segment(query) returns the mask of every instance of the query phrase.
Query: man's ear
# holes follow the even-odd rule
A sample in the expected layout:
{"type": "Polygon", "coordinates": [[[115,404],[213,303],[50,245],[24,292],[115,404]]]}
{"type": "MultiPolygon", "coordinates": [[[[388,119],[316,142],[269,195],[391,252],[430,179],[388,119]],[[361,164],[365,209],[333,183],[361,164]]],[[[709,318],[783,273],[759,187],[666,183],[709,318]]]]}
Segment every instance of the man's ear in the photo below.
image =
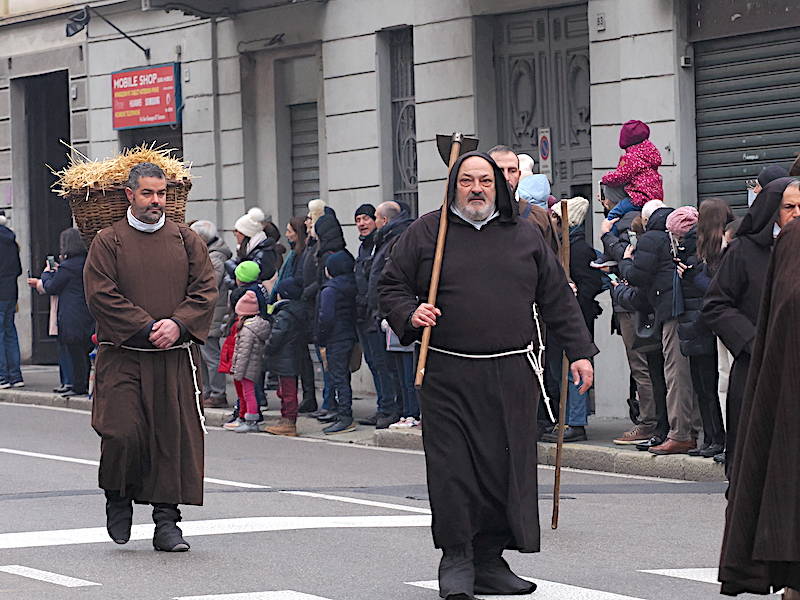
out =
{"type": "Polygon", "coordinates": [[[132,189],[127,187],[125,189],[126,196],[128,200],[128,201],[132,203],[134,197],[134,193],[132,189]]]}

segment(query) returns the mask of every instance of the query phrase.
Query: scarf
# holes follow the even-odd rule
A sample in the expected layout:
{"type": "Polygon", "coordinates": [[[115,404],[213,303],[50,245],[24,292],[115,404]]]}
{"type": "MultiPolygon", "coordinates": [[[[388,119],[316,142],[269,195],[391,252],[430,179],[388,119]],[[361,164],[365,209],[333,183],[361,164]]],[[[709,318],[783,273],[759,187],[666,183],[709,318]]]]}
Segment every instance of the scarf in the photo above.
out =
{"type": "Polygon", "coordinates": [[[152,224],[143,222],[133,216],[131,208],[129,206],[127,213],[127,221],[130,226],[139,231],[146,233],[153,233],[159,230],[164,226],[166,218],[165,213],[163,213],[159,220],[155,223],[152,224]]]}

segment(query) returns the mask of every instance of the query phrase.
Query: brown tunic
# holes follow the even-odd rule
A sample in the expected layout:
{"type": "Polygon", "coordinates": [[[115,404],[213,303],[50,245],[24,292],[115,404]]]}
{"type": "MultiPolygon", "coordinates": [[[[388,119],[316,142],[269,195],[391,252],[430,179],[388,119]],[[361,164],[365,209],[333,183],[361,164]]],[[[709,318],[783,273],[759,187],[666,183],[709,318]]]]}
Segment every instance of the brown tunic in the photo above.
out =
{"type": "MultiPolygon", "coordinates": [[[[97,334],[100,346],[96,362],[96,381],[91,425],[102,438],[99,483],[101,488],[118,492],[144,503],[203,504],[204,441],[196,401],[189,350],[181,348],[155,352],[145,352],[120,348],[155,320],[173,318],[183,326],[183,341],[205,342],[217,295],[213,269],[206,246],[198,236],[186,226],[168,221],[158,232],[140,233],[123,220],[99,232],[91,245],[84,272],[87,303],[97,323],[97,334]]],[[[192,345],[191,350],[195,366],[200,364],[199,349],[192,345]]]]}

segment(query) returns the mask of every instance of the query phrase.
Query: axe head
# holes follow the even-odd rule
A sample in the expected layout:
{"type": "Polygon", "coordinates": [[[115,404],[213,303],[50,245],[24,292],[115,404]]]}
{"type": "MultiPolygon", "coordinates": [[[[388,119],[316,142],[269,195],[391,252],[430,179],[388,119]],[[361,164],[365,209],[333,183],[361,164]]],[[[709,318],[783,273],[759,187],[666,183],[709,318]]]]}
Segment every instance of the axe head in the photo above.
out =
{"type": "Polygon", "coordinates": [[[459,156],[468,152],[477,150],[479,141],[477,138],[466,137],[459,133],[455,133],[451,135],[438,134],[436,137],[438,151],[445,165],[449,165],[451,147],[454,142],[460,139],[461,144],[459,156]]]}

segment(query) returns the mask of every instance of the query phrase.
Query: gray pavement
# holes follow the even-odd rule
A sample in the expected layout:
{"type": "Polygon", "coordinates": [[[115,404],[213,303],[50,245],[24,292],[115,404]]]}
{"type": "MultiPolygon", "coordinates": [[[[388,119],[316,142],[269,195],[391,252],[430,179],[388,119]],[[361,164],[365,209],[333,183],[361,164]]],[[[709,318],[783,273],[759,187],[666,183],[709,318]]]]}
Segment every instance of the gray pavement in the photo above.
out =
{"type": "MultiPolygon", "coordinates": [[[[205,507],[185,507],[183,525],[193,550],[176,556],[152,552],[147,507],[136,507],[137,539],[122,547],[105,540],[103,499],[96,485],[99,440],[91,429],[86,411],[0,402],[0,519],[0,596],[18,599],[131,599],[205,598],[220,600],[434,600],[437,593],[425,587],[435,580],[438,555],[431,543],[423,455],[417,452],[300,438],[290,439],[257,434],[236,434],[212,427],[206,442],[206,488],[205,507]]],[[[724,515],[724,483],[678,481],[566,470],[563,477],[560,528],[554,532],[548,527],[552,498],[552,470],[545,466],[539,468],[543,551],[533,555],[507,554],[512,568],[542,584],[533,598],[548,600],[647,600],[702,599],[718,597],[718,586],[702,580],[713,580],[724,515]]]]}

